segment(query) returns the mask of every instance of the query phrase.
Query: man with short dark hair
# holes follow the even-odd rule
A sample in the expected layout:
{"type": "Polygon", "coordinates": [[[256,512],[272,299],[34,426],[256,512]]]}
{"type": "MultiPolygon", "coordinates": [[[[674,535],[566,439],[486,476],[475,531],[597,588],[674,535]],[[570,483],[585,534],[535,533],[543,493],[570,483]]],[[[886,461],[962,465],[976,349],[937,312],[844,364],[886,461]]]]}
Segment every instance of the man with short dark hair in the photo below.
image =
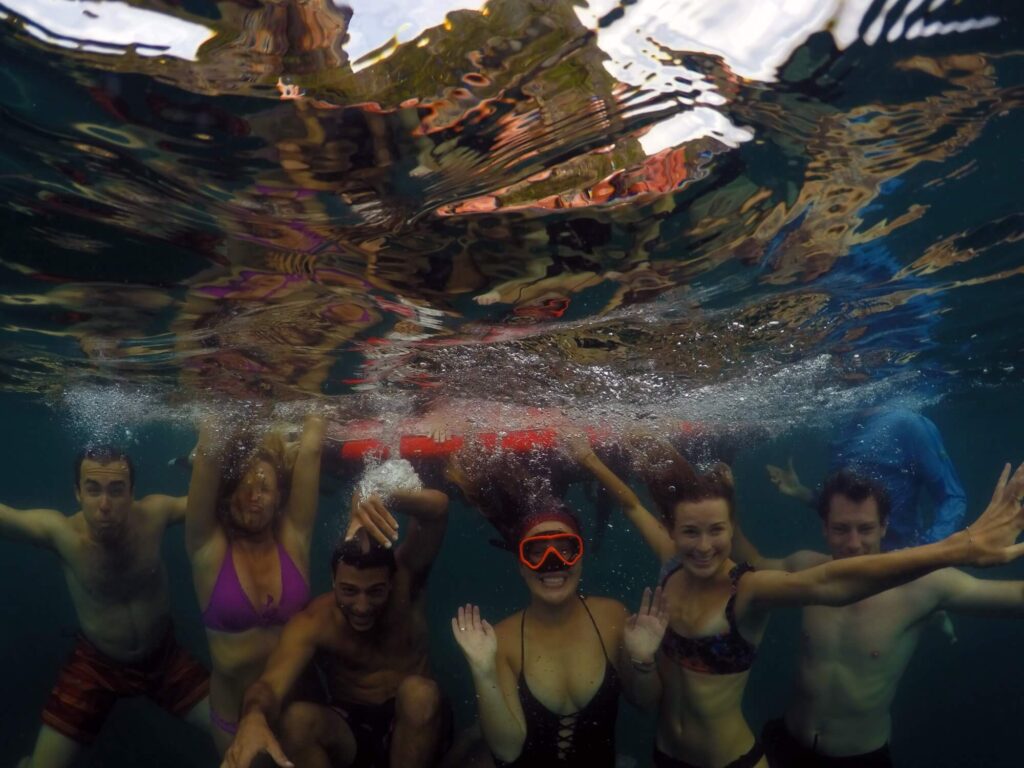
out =
{"type": "Polygon", "coordinates": [[[32,755],[22,760],[21,768],[60,768],[71,764],[80,752],[95,739],[118,698],[145,695],[176,716],[184,717],[205,728],[207,717],[208,672],[176,643],[170,617],[166,570],[159,553],[165,527],[184,520],[186,498],[154,495],[134,500],[134,469],[126,453],[105,445],[86,450],[75,461],[75,494],[81,508],[70,517],[51,509],[16,510],[0,503],[0,536],[23,540],[55,552],[59,556],[81,628],[74,650],[61,672],[42,714],[43,724],[32,755]]]}
{"type": "MultiPolygon", "coordinates": [[[[843,428],[839,437],[830,446],[829,473],[846,470],[873,481],[885,489],[891,506],[887,536],[882,543],[883,552],[941,540],[961,528],[966,511],[966,495],[936,425],[924,415],[902,408],[872,408],[857,413],[843,428]],[[925,519],[920,503],[922,495],[929,497],[932,506],[930,520],[925,519]]],[[[812,490],[802,485],[790,459],[787,467],[767,466],[769,477],[782,493],[814,505],[816,496],[812,490]]]]}
{"type": "MultiPolygon", "coordinates": [[[[944,610],[994,616],[1024,616],[1024,581],[981,580],[948,567],[845,607],[807,606],[802,611],[802,640],[795,692],[784,718],[767,723],[761,738],[771,765],[789,768],[883,768],[892,765],[888,745],[891,729],[890,709],[898,684],[915,650],[922,631],[936,613],[944,610]]],[[[746,542],[736,554],[761,569],[799,571],[833,559],[878,554],[886,531],[888,504],[885,492],[872,481],[842,470],[826,479],[819,503],[829,555],[804,550],[779,560],[764,558],[746,542]]]]}
{"type": "Polygon", "coordinates": [[[439,687],[430,677],[425,599],[427,576],[442,543],[447,521],[447,495],[435,490],[393,491],[386,506],[377,495],[355,503],[346,536],[332,554],[333,592],[316,598],[288,622],[261,678],[246,692],[238,731],[222,765],[232,768],[247,768],[258,754],[266,751],[279,766],[382,768],[422,768],[435,764],[442,750],[445,716],[439,687]],[[311,661],[319,668],[329,696],[326,704],[298,701],[283,706],[288,693],[311,661]],[[410,517],[409,531],[397,548],[398,523],[387,507],[410,517]]]}

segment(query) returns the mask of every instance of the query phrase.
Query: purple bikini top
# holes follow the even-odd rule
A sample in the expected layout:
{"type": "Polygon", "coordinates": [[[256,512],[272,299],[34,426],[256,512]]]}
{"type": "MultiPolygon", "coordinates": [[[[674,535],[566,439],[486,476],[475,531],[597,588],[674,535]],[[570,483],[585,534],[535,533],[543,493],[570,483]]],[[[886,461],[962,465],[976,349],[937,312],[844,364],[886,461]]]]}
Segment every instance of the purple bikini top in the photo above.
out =
{"type": "Polygon", "coordinates": [[[292,616],[306,606],[310,597],[309,586],[282,545],[277,543],[281,573],[281,594],[277,605],[271,605],[272,598],[268,596],[266,605],[258,609],[252,603],[242,588],[233,561],[231,547],[229,542],[210,600],[202,615],[202,621],[207,628],[221,632],[236,633],[257,627],[282,626],[292,616]]]}

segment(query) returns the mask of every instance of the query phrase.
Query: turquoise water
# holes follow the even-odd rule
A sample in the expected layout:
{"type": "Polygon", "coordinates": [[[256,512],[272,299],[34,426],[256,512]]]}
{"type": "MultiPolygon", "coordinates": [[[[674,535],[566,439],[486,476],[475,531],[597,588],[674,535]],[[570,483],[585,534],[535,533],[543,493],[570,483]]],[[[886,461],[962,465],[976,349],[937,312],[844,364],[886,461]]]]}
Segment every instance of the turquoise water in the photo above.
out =
{"type": "MultiPolygon", "coordinates": [[[[430,414],[465,432],[524,426],[535,407],[614,432],[636,425],[671,434],[681,421],[757,430],[736,455],[744,527],[765,553],[819,545],[814,516],[776,494],[763,469],[792,455],[808,485],[825,473],[828,441],[850,413],[874,405],[918,408],[938,424],[969,495],[969,517],[982,509],[1002,462],[1024,459],[1019,433],[1024,316],[1021,311],[1023,14],[1014,2],[675,2],[633,2],[355,3],[351,15],[325,0],[298,3],[0,0],[0,233],[0,408],[7,431],[1,502],[73,510],[70,463],[80,443],[104,439],[127,444],[139,468],[138,492],[185,493],[189,473],[166,464],[193,446],[195,416],[212,408],[264,425],[324,407],[341,433],[352,420],[375,419],[388,440],[430,414]]],[[[1015,766],[1022,622],[962,618],[956,646],[927,631],[895,702],[893,747],[900,766],[1015,766]]],[[[2,657],[9,662],[0,697],[0,765],[27,751],[76,621],[54,557],[0,540],[2,657]]],[[[527,599],[513,568],[486,543],[492,531],[456,500],[449,535],[430,585],[436,667],[466,724],[472,709],[465,665],[449,636],[447,619],[456,604],[476,600],[498,619],[527,599]]],[[[215,765],[203,738],[144,703],[120,705],[90,759],[93,766],[215,765]]],[[[633,604],[657,568],[615,515],[586,562],[584,588],[633,604]]],[[[773,622],[748,688],[745,710],[754,727],[783,711],[793,670],[797,612],[782,612],[773,622]]],[[[164,542],[179,636],[199,657],[207,654],[179,529],[164,542]]],[[[326,481],[313,560],[314,587],[327,588],[326,555],[346,499],[346,479],[326,481]]],[[[626,707],[620,719],[620,750],[645,766],[652,723],[626,707]]],[[[985,576],[1024,577],[1020,563],[985,576]]]]}
{"type": "MultiPolygon", "coordinates": [[[[956,617],[957,644],[951,646],[936,628],[926,632],[895,701],[893,751],[898,765],[987,768],[1016,765],[1016,718],[1024,699],[1020,689],[1019,647],[1024,640],[1024,621],[956,617]]],[[[0,608],[2,657],[9,660],[0,720],[4,762],[28,750],[33,742],[39,712],[65,654],[70,650],[75,619],[58,567],[50,555],[8,542],[0,542],[0,573],[8,587],[0,608]]],[[[430,612],[434,669],[454,702],[461,726],[472,722],[473,698],[465,664],[451,637],[448,620],[459,603],[478,601],[487,615],[497,619],[525,605],[527,595],[509,557],[506,564],[486,542],[494,535],[473,511],[456,502],[442,553],[430,580],[430,612]]],[[[780,554],[798,548],[820,548],[819,528],[812,512],[780,498],[767,479],[762,465],[789,455],[809,479],[825,472],[828,432],[800,428],[784,438],[762,442],[745,449],[736,462],[740,509],[749,536],[767,553],[780,554]]],[[[71,510],[70,464],[75,451],[66,422],[45,408],[8,395],[2,398],[11,435],[21,435],[26,449],[12,452],[6,461],[6,500],[13,505],[45,505],[71,510]]],[[[987,398],[960,398],[926,412],[941,427],[969,497],[969,517],[977,514],[989,497],[997,469],[1003,460],[1020,458],[1016,424],[1005,416],[1018,406],[1009,389],[1002,404],[987,398]]],[[[205,738],[144,700],[119,703],[91,756],[90,766],[216,766],[205,738]]],[[[748,685],[744,710],[753,727],[783,712],[795,667],[799,612],[789,609],[774,616],[748,685]]],[[[587,593],[613,596],[633,606],[641,589],[656,578],[657,565],[630,530],[614,518],[600,549],[586,556],[583,587],[587,593]]],[[[188,473],[165,466],[168,457],[188,449],[192,436],[186,431],[154,426],[135,435],[139,492],[185,493],[188,473]]],[[[167,533],[164,550],[171,576],[172,604],[179,638],[200,658],[208,658],[180,528],[167,533]]],[[[314,592],[329,589],[328,552],[337,530],[342,498],[324,496],[312,560],[314,592]]],[[[645,766],[654,730],[650,719],[624,704],[618,730],[619,751],[645,766]]],[[[1024,563],[980,573],[985,578],[1024,578],[1024,563]]]]}

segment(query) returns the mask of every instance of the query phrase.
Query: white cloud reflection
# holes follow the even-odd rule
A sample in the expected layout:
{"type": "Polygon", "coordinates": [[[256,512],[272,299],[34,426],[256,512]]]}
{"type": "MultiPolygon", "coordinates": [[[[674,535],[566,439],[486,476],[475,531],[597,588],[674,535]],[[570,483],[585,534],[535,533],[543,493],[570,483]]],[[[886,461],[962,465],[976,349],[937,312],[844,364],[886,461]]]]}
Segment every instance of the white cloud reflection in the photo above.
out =
{"type": "Polygon", "coordinates": [[[353,14],[349,28],[349,39],[345,47],[351,61],[355,62],[368,53],[386,45],[392,38],[398,45],[416,38],[425,30],[442,25],[448,13],[459,9],[481,11],[487,3],[483,0],[468,3],[464,0],[430,0],[426,2],[409,2],[405,0],[355,0],[355,2],[336,2],[337,6],[344,4],[352,8],[353,14]]]}
{"type": "MultiPolygon", "coordinates": [[[[584,25],[596,29],[599,18],[620,6],[624,17],[597,31],[598,45],[611,57],[605,66],[617,79],[634,85],[678,90],[677,68],[666,66],[662,49],[703,53],[721,56],[733,73],[747,79],[769,82],[775,81],[779,69],[811,35],[829,30],[841,51],[860,39],[859,28],[874,0],[666,0],[640,0],[626,7],[615,0],[595,0],[575,10],[584,25]]],[[[885,40],[962,32],[994,26],[1001,21],[996,17],[968,18],[946,22],[916,20],[908,30],[905,22],[926,0],[909,0],[895,20],[890,14],[900,0],[888,0],[862,38],[870,46],[878,42],[886,21],[892,22],[885,40]]],[[[929,13],[944,5],[946,0],[930,0],[929,13]]]]}
{"type": "Polygon", "coordinates": [[[51,44],[93,52],[121,54],[126,47],[135,46],[138,54],[144,56],[170,56],[195,61],[199,47],[214,35],[214,31],[203,25],[113,0],[1,0],[0,15],[7,16],[5,9],[14,12],[29,22],[27,28],[32,35],[51,44]]]}

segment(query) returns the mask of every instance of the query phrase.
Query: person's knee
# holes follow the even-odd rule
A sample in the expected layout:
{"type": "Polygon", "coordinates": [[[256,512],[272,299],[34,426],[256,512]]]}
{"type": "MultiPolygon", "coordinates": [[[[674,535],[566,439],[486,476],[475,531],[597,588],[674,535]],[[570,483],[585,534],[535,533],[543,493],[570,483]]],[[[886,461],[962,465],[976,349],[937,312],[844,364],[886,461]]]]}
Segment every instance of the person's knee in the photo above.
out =
{"type": "Polygon", "coordinates": [[[400,721],[413,726],[425,726],[434,722],[440,716],[441,702],[441,692],[436,682],[427,678],[418,676],[412,676],[405,679],[399,686],[396,697],[396,716],[400,721]]]}
{"type": "Polygon", "coordinates": [[[320,742],[322,718],[317,705],[306,702],[292,702],[284,711],[279,721],[279,734],[282,744],[286,752],[290,749],[302,748],[320,742]]]}

